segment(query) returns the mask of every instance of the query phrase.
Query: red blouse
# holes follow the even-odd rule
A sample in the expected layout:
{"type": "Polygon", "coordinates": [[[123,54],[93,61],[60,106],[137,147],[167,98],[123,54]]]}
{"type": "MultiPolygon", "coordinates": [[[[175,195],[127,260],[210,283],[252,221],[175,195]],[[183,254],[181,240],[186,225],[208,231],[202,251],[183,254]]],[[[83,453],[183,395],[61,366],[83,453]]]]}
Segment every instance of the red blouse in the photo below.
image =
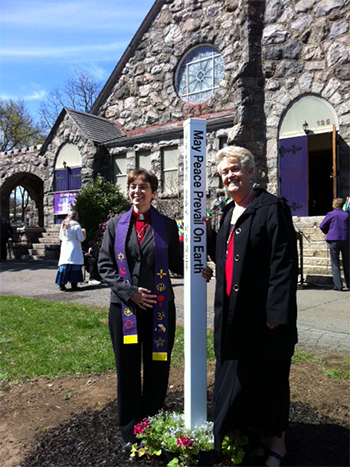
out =
{"type": "Polygon", "coordinates": [[[143,239],[144,235],[148,228],[151,216],[151,212],[150,210],[143,214],[136,213],[134,210],[133,213],[135,224],[136,231],[139,245],[140,245],[143,239]]]}
{"type": "Polygon", "coordinates": [[[229,238],[227,242],[226,259],[225,267],[226,287],[226,292],[228,296],[230,296],[232,285],[233,274],[234,254],[234,240],[235,228],[234,225],[230,233],[229,238]]]}

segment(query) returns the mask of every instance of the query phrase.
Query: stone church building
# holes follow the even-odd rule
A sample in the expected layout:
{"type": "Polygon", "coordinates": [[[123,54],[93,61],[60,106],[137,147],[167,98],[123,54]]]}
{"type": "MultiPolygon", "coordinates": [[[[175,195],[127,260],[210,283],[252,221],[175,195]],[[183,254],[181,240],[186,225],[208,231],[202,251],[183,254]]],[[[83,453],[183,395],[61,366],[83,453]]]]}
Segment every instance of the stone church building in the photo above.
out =
{"type": "Polygon", "coordinates": [[[136,167],[150,169],[156,173],[160,181],[160,198],[171,207],[175,198],[181,199],[183,175],[183,121],[192,117],[205,119],[207,123],[207,154],[208,202],[214,200],[221,187],[215,161],[215,153],[225,145],[235,144],[249,148],[255,156],[258,168],[255,180],[273,193],[286,196],[295,217],[321,216],[330,210],[333,197],[349,197],[350,143],[350,1],[344,0],[156,0],[154,4],[119,61],[88,114],[64,108],[42,147],[0,154],[1,211],[8,214],[8,198],[14,187],[21,184],[35,201],[37,226],[46,227],[61,222],[80,188],[90,183],[99,173],[126,191],[127,172],[136,167]]]}

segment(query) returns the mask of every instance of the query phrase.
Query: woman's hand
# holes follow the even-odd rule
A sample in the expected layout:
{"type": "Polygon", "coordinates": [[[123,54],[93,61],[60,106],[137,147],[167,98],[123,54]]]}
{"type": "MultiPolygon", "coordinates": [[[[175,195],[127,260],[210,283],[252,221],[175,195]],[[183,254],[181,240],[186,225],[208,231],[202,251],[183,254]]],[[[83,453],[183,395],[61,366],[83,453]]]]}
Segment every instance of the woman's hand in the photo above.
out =
{"type": "Polygon", "coordinates": [[[148,308],[152,308],[154,304],[157,304],[156,300],[155,300],[157,296],[152,294],[150,290],[140,287],[139,287],[130,298],[138,307],[145,310],[148,308]]]}
{"type": "Polygon", "coordinates": [[[207,237],[209,238],[212,234],[213,231],[212,226],[210,220],[210,218],[208,217],[204,217],[203,216],[202,221],[206,223],[207,231],[207,237]]]}
{"type": "Polygon", "coordinates": [[[201,273],[202,277],[207,281],[205,282],[210,282],[211,279],[213,274],[213,270],[209,267],[207,266],[201,270],[201,273]]]}
{"type": "Polygon", "coordinates": [[[272,330],[276,328],[276,326],[277,328],[279,324],[277,323],[266,322],[267,327],[272,330]]]}

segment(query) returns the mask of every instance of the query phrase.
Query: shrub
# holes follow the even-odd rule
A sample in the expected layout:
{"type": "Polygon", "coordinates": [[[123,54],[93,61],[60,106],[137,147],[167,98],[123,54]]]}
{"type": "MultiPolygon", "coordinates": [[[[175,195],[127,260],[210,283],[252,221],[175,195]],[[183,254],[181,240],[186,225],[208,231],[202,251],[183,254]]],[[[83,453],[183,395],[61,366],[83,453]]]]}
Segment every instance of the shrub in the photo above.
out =
{"type": "Polygon", "coordinates": [[[79,215],[79,221],[82,227],[86,229],[87,233],[87,240],[90,245],[95,245],[97,241],[97,237],[99,225],[105,222],[108,217],[112,217],[111,212],[114,215],[130,208],[130,204],[126,197],[120,191],[119,187],[108,182],[101,176],[97,176],[92,185],[83,188],[76,198],[73,209],[77,211],[79,215]]]}

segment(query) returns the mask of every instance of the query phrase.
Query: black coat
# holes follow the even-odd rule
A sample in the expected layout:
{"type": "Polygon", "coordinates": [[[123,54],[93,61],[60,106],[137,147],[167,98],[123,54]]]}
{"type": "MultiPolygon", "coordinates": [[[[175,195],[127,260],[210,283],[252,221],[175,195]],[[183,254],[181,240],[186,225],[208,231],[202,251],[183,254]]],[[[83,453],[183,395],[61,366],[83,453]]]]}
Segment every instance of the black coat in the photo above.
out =
{"type": "Polygon", "coordinates": [[[297,315],[296,295],[298,263],[296,237],[289,208],[284,201],[260,189],[255,199],[238,220],[235,227],[233,277],[230,298],[226,296],[225,265],[226,244],[228,240],[230,221],[234,203],[232,202],[225,207],[219,232],[208,239],[208,252],[216,265],[215,322],[215,331],[214,336],[216,357],[220,360],[278,360],[290,357],[293,353],[297,337],[296,323],[297,315]],[[278,327],[272,330],[266,326],[266,322],[279,323],[278,327]]]}
{"type": "MultiPolygon", "coordinates": [[[[138,244],[135,228],[132,220],[127,234],[126,245],[126,252],[128,265],[131,277],[131,283],[128,283],[119,272],[115,256],[115,231],[121,216],[118,216],[111,219],[108,223],[99,255],[98,267],[100,276],[111,288],[111,303],[118,303],[123,302],[126,304],[138,287],[143,287],[149,289],[154,293],[154,280],[155,276],[154,265],[154,248],[153,229],[151,225],[147,229],[141,245],[138,244]]],[[[183,258],[180,249],[179,242],[178,229],[175,221],[163,215],[165,225],[168,249],[168,266],[170,270],[178,274],[183,275],[183,258]]],[[[172,288],[170,279],[168,273],[168,301],[174,300],[174,294],[172,288]]]]}

